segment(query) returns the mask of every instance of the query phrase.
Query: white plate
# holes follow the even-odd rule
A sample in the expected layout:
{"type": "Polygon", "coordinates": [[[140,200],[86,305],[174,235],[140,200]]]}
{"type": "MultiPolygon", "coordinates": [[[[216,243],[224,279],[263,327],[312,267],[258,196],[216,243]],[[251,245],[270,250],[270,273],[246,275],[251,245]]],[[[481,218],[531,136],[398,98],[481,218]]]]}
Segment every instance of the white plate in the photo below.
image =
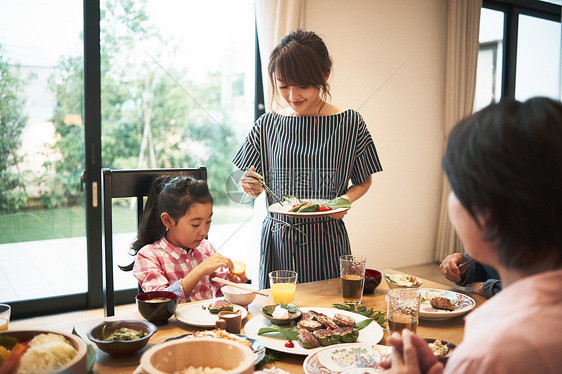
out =
{"type": "Polygon", "coordinates": [[[308,356],[303,363],[303,368],[306,374],[322,374],[357,373],[357,374],[382,372],[384,370],[378,364],[392,348],[388,346],[367,344],[350,343],[330,346],[324,348],[308,356]]]}
{"type": "MultiPolygon", "coordinates": [[[[263,327],[268,327],[272,326],[272,322],[260,315],[258,315],[248,321],[244,327],[245,334],[249,337],[257,340],[266,347],[277,351],[294,354],[303,355],[309,355],[324,348],[325,347],[319,347],[311,349],[305,349],[295,340],[293,349],[283,346],[287,340],[278,333],[270,333],[262,335],[258,335],[258,331],[263,327]]],[[[356,343],[361,343],[375,345],[383,338],[384,331],[375,320],[359,332],[359,337],[356,343]]],[[[316,307],[306,308],[298,308],[304,312],[309,310],[313,310],[331,317],[337,313],[353,317],[357,323],[368,318],[359,314],[333,308],[314,308],[316,307]]],[[[344,346],[342,344],[337,344],[332,347],[344,346]]]]}
{"type": "MultiPolygon", "coordinates": [[[[190,303],[184,307],[176,311],[175,314],[176,319],[186,324],[199,327],[215,327],[215,323],[218,319],[218,314],[213,314],[208,311],[207,307],[218,299],[205,300],[205,301],[190,303]]],[[[244,307],[234,304],[233,303],[234,310],[240,311],[242,320],[247,316],[248,312],[244,307]]]]}
{"type": "Polygon", "coordinates": [[[419,290],[422,299],[421,301],[419,317],[426,320],[443,320],[465,314],[472,309],[473,309],[476,303],[472,298],[466,295],[452,291],[434,289],[420,288],[419,290]],[[456,309],[452,311],[436,309],[431,306],[430,300],[435,297],[443,297],[449,299],[456,309]]]}
{"type": "MultiPolygon", "coordinates": [[[[324,212],[304,212],[300,213],[294,212],[288,212],[292,207],[291,203],[286,202],[283,206],[279,203],[276,203],[269,206],[268,209],[270,212],[292,217],[310,218],[321,217],[325,217],[345,211],[350,208],[339,208],[324,212]]],[[[314,200],[310,200],[308,201],[314,202],[314,200]]]]}

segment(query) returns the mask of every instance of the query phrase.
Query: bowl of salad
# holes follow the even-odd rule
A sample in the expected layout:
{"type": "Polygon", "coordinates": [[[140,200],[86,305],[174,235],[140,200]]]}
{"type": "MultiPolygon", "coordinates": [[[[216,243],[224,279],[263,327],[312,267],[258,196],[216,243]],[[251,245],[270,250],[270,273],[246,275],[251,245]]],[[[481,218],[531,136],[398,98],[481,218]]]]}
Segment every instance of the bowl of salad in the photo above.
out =
{"type": "Polygon", "coordinates": [[[150,322],[142,320],[117,320],[113,321],[107,321],[99,324],[88,331],[87,335],[90,340],[97,345],[99,349],[115,357],[122,357],[129,356],[134,354],[146,346],[150,338],[157,330],[157,326],[150,322]]]}
{"type": "Polygon", "coordinates": [[[420,278],[412,275],[406,274],[392,274],[384,273],[383,277],[391,289],[398,288],[417,288],[421,286],[424,282],[420,278]]]}

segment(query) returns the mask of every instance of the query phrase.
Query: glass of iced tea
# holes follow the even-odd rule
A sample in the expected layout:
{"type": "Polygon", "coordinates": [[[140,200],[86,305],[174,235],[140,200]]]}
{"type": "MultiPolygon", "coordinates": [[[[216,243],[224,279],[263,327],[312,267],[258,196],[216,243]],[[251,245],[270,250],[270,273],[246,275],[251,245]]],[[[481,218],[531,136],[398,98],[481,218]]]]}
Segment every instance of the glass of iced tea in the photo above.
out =
{"type": "Polygon", "coordinates": [[[281,303],[286,304],[292,303],[294,300],[297,280],[298,276],[297,272],[289,270],[277,270],[269,273],[270,287],[273,301],[276,305],[281,303]]]}
{"type": "Polygon", "coordinates": [[[387,307],[388,331],[389,335],[395,332],[401,333],[402,329],[408,329],[415,333],[417,329],[419,318],[420,301],[421,299],[419,291],[417,289],[407,288],[402,288],[400,289],[393,289],[389,290],[386,296],[387,307]]]}
{"type": "Polygon", "coordinates": [[[8,328],[9,320],[10,322],[11,309],[10,305],[6,304],[0,304],[0,331],[7,330],[8,328]]]}
{"type": "Polygon", "coordinates": [[[357,305],[361,303],[365,278],[366,258],[365,256],[343,255],[340,258],[340,270],[342,293],[344,303],[357,305]]]}

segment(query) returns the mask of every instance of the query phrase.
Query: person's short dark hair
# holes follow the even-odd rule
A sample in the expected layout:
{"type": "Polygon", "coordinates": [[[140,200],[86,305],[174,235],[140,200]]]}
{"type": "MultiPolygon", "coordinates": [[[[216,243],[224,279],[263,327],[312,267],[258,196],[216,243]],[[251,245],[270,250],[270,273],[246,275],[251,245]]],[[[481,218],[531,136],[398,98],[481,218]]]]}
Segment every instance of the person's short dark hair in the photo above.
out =
{"type": "Polygon", "coordinates": [[[510,268],[527,269],[550,260],[553,268],[561,267],[562,260],[562,103],[548,98],[538,97],[524,102],[508,99],[489,106],[463,120],[454,127],[450,134],[442,165],[453,191],[461,203],[478,223],[478,216],[485,218],[487,228],[486,239],[494,243],[501,263],[510,268]]]}

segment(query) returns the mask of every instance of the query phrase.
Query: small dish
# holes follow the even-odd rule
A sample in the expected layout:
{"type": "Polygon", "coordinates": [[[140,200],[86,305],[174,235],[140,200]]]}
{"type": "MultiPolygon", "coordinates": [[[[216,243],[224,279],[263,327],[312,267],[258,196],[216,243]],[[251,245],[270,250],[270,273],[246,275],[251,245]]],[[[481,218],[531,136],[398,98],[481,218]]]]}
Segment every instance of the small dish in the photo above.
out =
{"type": "Polygon", "coordinates": [[[297,308],[296,312],[289,312],[289,318],[285,319],[274,318],[272,315],[277,305],[273,304],[265,306],[261,309],[261,314],[266,318],[272,323],[278,325],[286,325],[299,320],[301,318],[302,314],[301,310],[297,308]]]}
{"type": "Polygon", "coordinates": [[[117,320],[115,321],[102,322],[88,331],[87,335],[90,340],[97,345],[99,349],[107,353],[112,356],[121,357],[131,356],[146,346],[152,335],[157,331],[157,327],[153,323],[142,320],[117,320]],[[102,335],[104,326],[111,331],[124,327],[139,331],[144,331],[146,335],[138,339],[128,340],[104,341],[102,335]]]}
{"type": "Polygon", "coordinates": [[[253,302],[256,296],[256,293],[237,288],[230,286],[222,286],[221,290],[224,296],[224,298],[232,304],[236,304],[242,306],[246,306],[253,302]]]}
{"type": "Polygon", "coordinates": [[[418,277],[412,275],[404,274],[388,274],[384,273],[383,277],[391,289],[398,288],[417,288],[423,285],[423,281],[418,277]]]}
{"type": "Polygon", "coordinates": [[[371,269],[366,269],[365,272],[365,282],[363,290],[363,294],[372,294],[375,290],[380,284],[382,280],[382,275],[379,270],[371,269]]]}
{"type": "Polygon", "coordinates": [[[445,364],[452,352],[456,347],[456,345],[452,343],[439,339],[424,339],[428,344],[439,361],[445,364]],[[441,343],[435,344],[436,341],[441,343]]]}

